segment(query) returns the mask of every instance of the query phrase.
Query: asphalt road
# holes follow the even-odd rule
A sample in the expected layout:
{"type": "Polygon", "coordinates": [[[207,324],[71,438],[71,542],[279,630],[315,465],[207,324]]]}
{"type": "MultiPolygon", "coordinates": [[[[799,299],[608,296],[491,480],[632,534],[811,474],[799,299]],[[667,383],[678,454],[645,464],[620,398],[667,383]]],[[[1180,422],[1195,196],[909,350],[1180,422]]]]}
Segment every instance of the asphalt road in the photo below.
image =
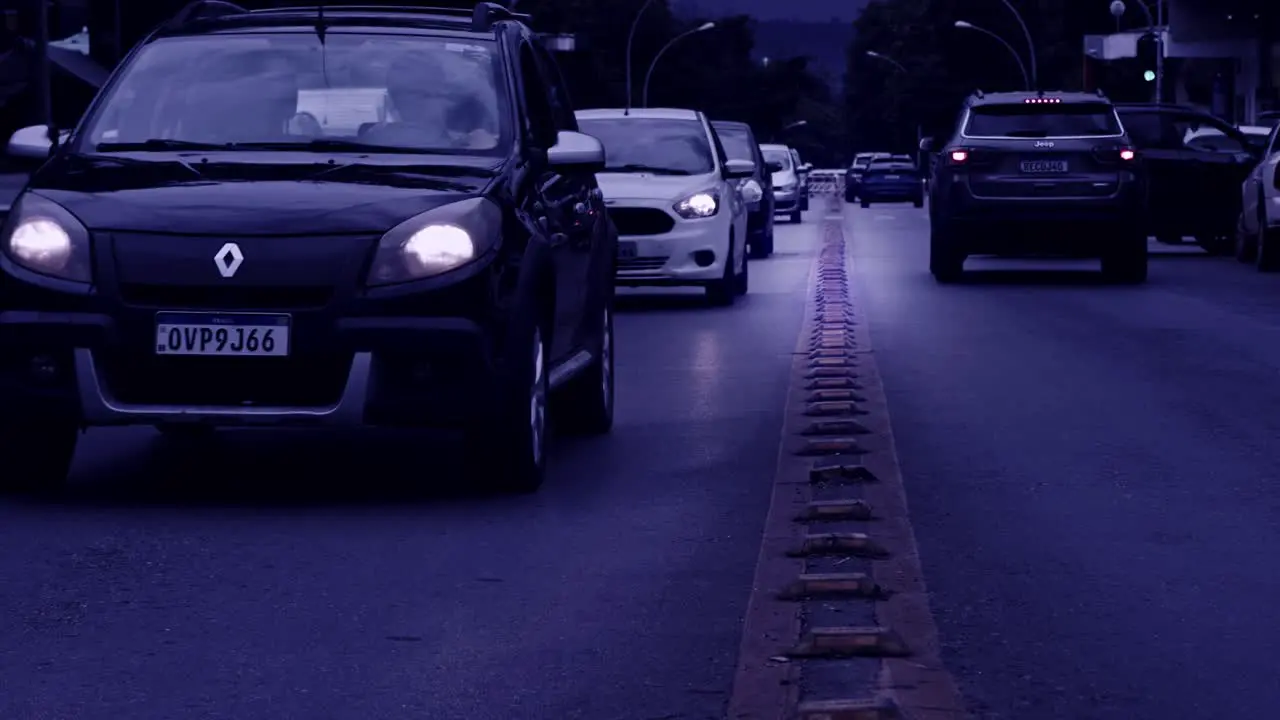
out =
{"type": "Polygon", "coordinates": [[[902,206],[846,207],[865,307],[889,402],[916,534],[948,663],[980,718],[1163,720],[1210,717],[1274,717],[1280,698],[1275,668],[1280,658],[1280,577],[1273,558],[1280,543],[1280,494],[1276,489],[1280,431],[1280,279],[1199,254],[1153,256],[1150,283],[1142,287],[1101,286],[1089,263],[969,262],[967,268],[983,269],[962,286],[937,286],[928,274],[926,212],[902,206]]]}
{"type": "Polygon", "coordinates": [[[731,309],[708,308],[700,294],[625,292],[617,320],[618,417],[612,437],[557,443],[552,477],[539,495],[523,498],[471,495],[445,449],[412,438],[230,432],[206,446],[187,447],[140,428],[90,431],[76,460],[73,491],[59,504],[0,501],[0,715],[8,719],[234,718],[238,720],[360,720],[393,718],[719,720],[727,700],[775,467],[784,400],[816,237],[816,225],[778,226],[778,254],[752,265],[752,293],[731,309]],[[424,496],[401,487],[438,487],[424,496]]]}

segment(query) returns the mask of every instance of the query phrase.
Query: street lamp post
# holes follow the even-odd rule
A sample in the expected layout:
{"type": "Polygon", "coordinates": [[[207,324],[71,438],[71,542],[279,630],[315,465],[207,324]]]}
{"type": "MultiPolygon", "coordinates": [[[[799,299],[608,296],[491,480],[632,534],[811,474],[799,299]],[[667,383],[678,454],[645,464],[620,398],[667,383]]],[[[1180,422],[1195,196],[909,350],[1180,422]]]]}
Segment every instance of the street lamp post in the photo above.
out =
{"type": "Polygon", "coordinates": [[[631,45],[636,41],[636,28],[640,27],[640,18],[653,2],[653,0],[644,0],[644,4],[637,10],[635,19],[631,21],[631,29],[627,31],[627,102],[625,112],[631,112],[631,102],[632,98],[631,89],[631,45]]]}
{"type": "Polygon", "coordinates": [[[1017,64],[1023,77],[1026,90],[1030,91],[1034,90],[1031,76],[1028,71],[1027,67],[1020,54],[1010,43],[997,33],[963,20],[959,20],[954,23],[955,28],[974,31],[988,36],[995,40],[1007,49],[1017,64]]]}
{"type": "Polygon", "coordinates": [[[710,30],[716,27],[715,22],[708,22],[678,35],[670,40],[656,53],[647,70],[642,89],[642,107],[648,107],[649,101],[649,88],[654,70],[662,56],[673,46],[681,40],[694,34],[710,30]]]}
{"type": "Polygon", "coordinates": [[[1030,65],[1030,89],[1039,89],[1038,76],[1038,66],[1034,41],[1027,25],[1022,15],[1012,3],[1011,0],[1001,0],[1008,10],[1014,15],[1016,20],[1020,26],[1026,41],[1029,55],[1030,65]]]}

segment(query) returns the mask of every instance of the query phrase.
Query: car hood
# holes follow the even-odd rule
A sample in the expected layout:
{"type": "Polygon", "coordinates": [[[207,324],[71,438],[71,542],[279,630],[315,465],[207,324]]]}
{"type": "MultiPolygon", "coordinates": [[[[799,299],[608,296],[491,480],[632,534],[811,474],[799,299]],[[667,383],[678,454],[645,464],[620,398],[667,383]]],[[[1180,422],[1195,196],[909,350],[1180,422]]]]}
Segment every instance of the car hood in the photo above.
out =
{"type": "Polygon", "coordinates": [[[607,200],[678,200],[686,196],[718,186],[722,182],[716,174],[709,174],[697,176],[674,176],[643,174],[602,173],[597,175],[598,185],[607,200]]]}
{"type": "Polygon", "coordinates": [[[32,183],[32,190],[64,207],[91,230],[104,231],[231,236],[380,233],[413,216],[448,203],[476,195],[488,185],[492,177],[466,170],[416,169],[386,166],[361,166],[307,162],[283,166],[172,162],[123,163],[111,162],[66,167],[59,172],[41,172],[32,183]]]}
{"type": "Polygon", "coordinates": [[[775,188],[787,185],[793,185],[797,184],[797,177],[793,170],[785,170],[773,173],[772,178],[772,183],[775,188]]]}

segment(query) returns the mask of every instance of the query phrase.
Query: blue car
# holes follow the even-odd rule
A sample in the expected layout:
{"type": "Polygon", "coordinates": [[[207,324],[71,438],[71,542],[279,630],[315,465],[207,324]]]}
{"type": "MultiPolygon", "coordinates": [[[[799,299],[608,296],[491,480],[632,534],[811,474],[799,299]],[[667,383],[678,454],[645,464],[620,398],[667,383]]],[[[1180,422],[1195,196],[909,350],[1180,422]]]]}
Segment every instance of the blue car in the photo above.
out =
{"type": "Polygon", "coordinates": [[[917,208],[924,206],[924,187],[922,174],[915,163],[893,158],[878,158],[873,160],[864,172],[858,192],[861,207],[866,208],[877,202],[910,202],[917,208]]]}

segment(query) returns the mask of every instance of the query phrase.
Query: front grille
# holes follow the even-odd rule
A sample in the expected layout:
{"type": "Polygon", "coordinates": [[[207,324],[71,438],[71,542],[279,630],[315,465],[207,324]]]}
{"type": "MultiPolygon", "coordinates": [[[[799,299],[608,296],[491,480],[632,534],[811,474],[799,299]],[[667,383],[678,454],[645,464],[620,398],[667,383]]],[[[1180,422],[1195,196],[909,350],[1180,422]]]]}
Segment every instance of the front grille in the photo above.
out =
{"type": "Polygon", "coordinates": [[[101,380],[114,398],[125,403],[154,405],[259,406],[323,407],[334,404],[340,399],[350,371],[352,354],[346,353],[323,356],[276,358],[266,357],[244,358],[176,357],[131,357],[127,360],[108,358],[100,359],[101,380]]]}
{"type": "Polygon", "coordinates": [[[675,222],[666,212],[653,208],[636,208],[623,207],[609,209],[609,214],[615,225],[620,235],[629,236],[658,235],[670,232],[675,227],[675,222]]]}
{"type": "Polygon", "coordinates": [[[150,284],[125,283],[120,286],[121,298],[127,306],[173,309],[279,310],[324,308],[332,299],[333,289],[327,287],[233,286],[177,286],[150,284]]]}
{"type": "Polygon", "coordinates": [[[617,265],[618,272],[650,272],[659,270],[668,262],[668,257],[637,257],[639,258],[622,259],[618,260],[617,265]]]}

